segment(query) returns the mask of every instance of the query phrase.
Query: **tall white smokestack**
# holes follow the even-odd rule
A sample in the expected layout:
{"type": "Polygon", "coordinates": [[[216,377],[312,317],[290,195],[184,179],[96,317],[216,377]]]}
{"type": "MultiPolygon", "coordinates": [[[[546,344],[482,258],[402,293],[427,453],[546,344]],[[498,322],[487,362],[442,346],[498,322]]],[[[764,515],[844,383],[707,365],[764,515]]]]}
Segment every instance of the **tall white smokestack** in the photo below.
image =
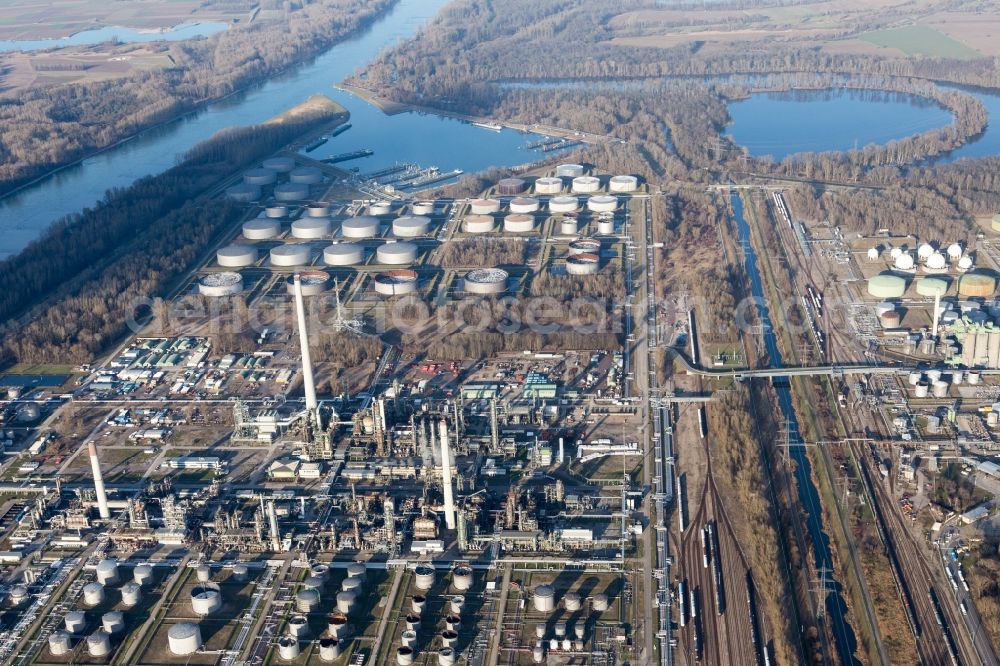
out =
{"type": "Polygon", "coordinates": [[[88,443],[88,448],[94,481],[95,491],[97,498],[99,514],[102,519],[110,519],[110,514],[107,497],[97,452],[96,446],[92,441],[88,443]]]}
{"type": "Polygon", "coordinates": [[[454,530],[456,526],[454,501],[452,487],[451,462],[449,448],[449,437],[447,423],[445,419],[441,419],[440,424],[440,434],[443,484],[445,509],[445,517],[446,525],[449,530],[454,530]]]}
{"type": "Polygon", "coordinates": [[[562,465],[564,462],[564,441],[563,437],[559,437],[558,456],[558,464],[562,465]]]}
{"type": "Polygon", "coordinates": [[[306,407],[310,411],[316,411],[317,401],[310,353],[307,335],[305,311],[301,285],[300,274],[295,274],[293,278],[294,291],[301,350],[306,407]]]}
{"type": "Polygon", "coordinates": [[[935,297],[933,319],[933,324],[931,333],[932,337],[936,339],[938,335],[939,320],[940,312],[940,294],[936,292],[935,297]]]}

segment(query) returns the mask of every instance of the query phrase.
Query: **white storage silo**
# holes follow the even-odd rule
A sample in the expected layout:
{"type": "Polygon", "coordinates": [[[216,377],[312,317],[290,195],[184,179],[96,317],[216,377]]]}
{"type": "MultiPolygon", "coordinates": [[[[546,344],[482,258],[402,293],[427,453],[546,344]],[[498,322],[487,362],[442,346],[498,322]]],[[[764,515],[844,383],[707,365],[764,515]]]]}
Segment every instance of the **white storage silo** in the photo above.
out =
{"type": "Polygon", "coordinates": [[[535,182],[535,192],[538,194],[559,194],[563,189],[563,182],[561,178],[553,177],[543,177],[537,179],[535,182]]]}
{"type": "Polygon", "coordinates": [[[376,264],[397,265],[411,264],[417,260],[418,249],[415,244],[408,242],[387,242],[376,249],[376,264]]]}
{"type": "Polygon", "coordinates": [[[71,637],[66,633],[62,631],[54,631],[48,638],[49,651],[54,656],[59,656],[67,654],[71,649],[71,637]]]}
{"type": "Polygon", "coordinates": [[[362,216],[345,219],[341,226],[341,232],[343,237],[357,239],[371,238],[377,236],[379,232],[380,223],[377,218],[369,216],[362,216]]]}
{"type": "Polygon", "coordinates": [[[409,294],[417,291],[418,281],[417,275],[414,271],[408,270],[392,270],[378,273],[373,280],[376,293],[385,296],[396,296],[409,294]]]}
{"type": "Polygon", "coordinates": [[[449,607],[452,614],[460,615],[463,611],[465,607],[465,597],[462,595],[455,595],[450,597],[449,598],[449,607]]]}
{"type": "Polygon", "coordinates": [[[599,259],[598,255],[587,253],[582,253],[567,257],[566,262],[566,271],[571,275],[592,275],[597,273],[599,269],[599,259]]]}
{"type": "Polygon", "coordinates": [[[309,194],[309,185],[302,183],[291,182],[277,185],[274,189],[274,196],[276,200],[288,202],[291,201],[300,201],[308,198],[309,194]]]}
{"type": "Polygon", "coordinates": [[[256,248],[246,245],[240,245],[234,244],[220,248],[217,252],[217,261],[220,266],[227,267],[242,267],[254,265],[258,258],[258,254],[256,248]]]}
{"type": "Polygon", "coordinates": [[[474,579],[473,576],[473,571],[470,567],[462,565],[455,568],[453,572],[453,584],[455,588],[460,591],[467,591],[472,587],[474,579]]]}
{"type": "Polygon", "coordinates": [[[171,653],[178,656],[185,656],[193,654],[199,650],[202,644],[202,640],[199,625],[188,622],[182,622],[171,626],[168,631],[168,646],[171,653]]]}
{"type": "Polygon", "coordinates": [[[349,266],[362,263],[364,259],[364,248],[360,245],[353,243],[337,243],[324,248],[324,263],[331,266],[349,266]]]}
{"type": "Polygon", "coordinates": [[[418,594],[411,597],[411,608],[412,612],[419,615],[423,613],[426,607],[427,598],[423,595],[418,594]]]}
{"type": "Polygon", "coordinates": [[[600,190],[600,179],[592,176],[579,176],[572,179],[571,191],[575,193],[594,193],[600,190]]]}
{"type": "Polygon", "coordinates": [[[564,595],[563,600],[564,606],[567,612],[575,612],[580,610],[582,606],[582,601],[580,595],[576,593],[570,592],[564,595]]]}
{"type": "Polygon", "coordinates": [[[512,214],[521,214],[537,212],[540,208],[540,203],[538,199],[530,197],[518,197],[511,200],[509,204],[509,209],[512,214]]]}
{"type": "Polygon", "coordinates": [[[315,202],[307,207],[306,213],[307,217],[322,218],[329,217],[331,205],[329,202],[315,202]]]}
{"type": "Polygon", "coordinates": [[[133,571],[133,581],[138,585],[143,586],[151,584],[154,579],[153,567],[147,564],[142,564],[135,567],[133,571]]]}
{"type": "Polygon", "coordinates": [[[336,638],[321,638],[319,644],[319,655],[321,660],[325,662],[332,662],[339,658],[342,653],[342,647],[340,641],[336,638]]]}
{"type": "Polygon", "coordinates": [[[597,233],[601,235],[613,235],[615,232],[615,223],[613,217],[607,217],[598,219],[598,229],[597,233]]]}
{"type": "Polygon", "coordinates": [[[412,211],[413,215],[422,216],[426,216],[433,215],[435,208],[435,201],[417,201],[412,206],[412,211]]]}
{"type": "Polygon", "coordinates": [[[309,166],[307,167],[300,167],[293,170],[289,174],[289,182],[295,184],[313,185],[320,184],[323,180],[323,173],[319,168],[309,166]]]}
{"type": "Polygon", "coordinates": [[[271,219],[263,218],[260,218],[243,223],[242,229],[244,238],[251,240],[262,240],[274,238],[280,233],[281,227],[280,223],[271,219]]]}
{"type": "Polygon", "coordinates": [[[271,249],[269,254],[271,266],[283,267],[302,266],[309,264],[310,260],[310,249],[308,245],[302,244],[287,244],[277,246],[271,249]]]}
{"type": "Polygon", "coordinates": [[[85,605],[92,607],[100,605],[105,600],[105,591],[104,586],[99,583],[94,582],[84,586],[83,591],[83,600],[85,605]]]}
{"type": "Polygon", "coordinates": [[[308,633],[308,622],[306,617],[302,615],[295,615],[288,619],[286,627],[288,635],[297,639],[302,638],[308,633]]]}
{"type": "Polygon", "coordinates": [[[585,168],[584,165],[567,163],[557,166],[555,174],[557,177],[572,178],[583,176],[585,172],[585,168]]]}
{"type": "Polygon", "coordinates": [[[121,590],[122,602],[123,606],[128,607],[132,607],[137,606],[141,598],[141,585],[136,582],[129,582],[122,586],[121,590]]]}
{"type": "Polygon", "coordinates": [[[226,193],[227,197],[234,201],[244,203],[248,203],[259,199],[261,195],[260,187],[242,183],[230,187],[226,189],[226,193]]]}
{"type": "Polygon", "coordinates": [[[549,204],[549,210],[553,213],[559,213],[576,212],[580,206],[577,197],[571,196],[557,196],[550,199],[549,204]]]}
{"type": "Polygon", "coordinates": [[[498,181],[496,190],[499,195],[516,195],[524,191],[527,182],[520,178],[505,178],[498,181]]]}
{"type": "Polygon", "coordinates": [[[535,611],[546,613],[551,613],[555,607],[555,590],[551,585],[543,584],[535,588],[532,598],[532,604],[535,611]]]}
{"type": "Polygon", "coordinates": [[[485,295],[492,295],[501,294],[506,291],[509,278],[509,274],[503,269],[475,269],[466,274],[463,281],[464,292],[485,295]]]}
{"type": "MultiPolygon", "coordinates": [[[[326,272],[315,270],[304,271],[300,275],[300,288],[303,296],[315,296],[323,293],[329,288],[330,276],[326,272]]],[[[295,295],[294,279],[294,275],[288,277],[286,281],[286,289],[289,294],[295,295]]]]}
{"type": "Polygon", "coordinates": [[[424,565],[418,565],[414,571],[415,577],[415,584],[418,589],[424,591],[430,590],[432,588],[435,581],[435,571],[432,567],[424,565]]]}
{"type": "Polygon", "coordinates": [[[566,217],[559,223],[559,233],[563,235],[573,235],[577,234],[579,229],[578,224],[578,220],[574,217],[566,217]]]}
{"type": "Polygon", "coordinates": [[[587,202],[587,209],[593,212],[612,212],[616,210],[618,206],[618,199],[616,196],[608,195],[598,195],[589,198],[587,202]]]}
{"type": "Polygon", "coordinates": [[[277,179],[277,174],[272,170],[265,168],[257,168],[248,170],[244,173],[243,180],[245,184],[257,186],[262,186],[271,185],[275,183],[277,179]]]}
{"type": "Polygon", "coordinates": [[[284,661],[294,661],[300,656],[300,649],[299,642],[297,639],[286,636],[278,639],[278,654],[280,659],[284,661]]]}
{"type": "Polygon", "coordinates": [[[574,255],[587,253],[594,254],[598,254],[601,249],[601,245],[599,241],[585,238],[572,241],[568,244],[568,255],[574,255]]]}
{"type": "Polygon", "coordinates": [[[220,272],[206,275],[199,279],[198,286],[198,290],[199,294],[210,297],[224,297],[239,294],[244,290],[242,277],[239,273],[233,272],[220,272]]]}
{"type": "Polygon", "coordinates": [[[273,205],[265,207],[265,218],[278,219],[287,217],[288,213],[288,207],[284,205],[273,205]]]}
{"type": "Polygon", "coordinates": [[[102,615],[102,627],[105,632],[112,635],[124,631],[125,627],[124,615],[120,612],[116,611],[110,611],[102,615]]]}
{"type": "Polygon", "coordinates": [[[348,564],[346,568],[347,577],[358,578],[365,581],[367,577],[367,568],[365,564],[361,562],[353,562],[348,564]]]}
{"type": "Polygon", "coordinates": [[[442,647],[438,653],[438,666],[453,666],[456,662],[457,657],[455,649],[451,647],[442,647]]]}
{"type": "Polygon", "coordinates": [[[86,641],[88,654],[93,657],[104,657],[110,654],[111,650],[111,643],[109,634],[102,630],[99,630],[87,637],[86,641]]]}
{"type": "Polygon", "coordinates": [[[299,612],[307,614],[313,611],[320,603],[320,593],[316,590],[300,590],[295,597],[295,604],[296,608],[299,612]]]}
{"type": "Polygon", "coordinates": [[[331,231],[331,224],[329,218],[307,217],[294,221],[291,226],[291,233],[293,237],[300,239],[305,239],[309,240],[322,238],[330,235],[331,231]]]}
{"type": "Polygon", "coordinates": [[[486,233],[493,232],[496,227],[495,221],[493,217],[489,215],[468,215],[463,220],[463,230],[468,233],[486,233]]]}
{"type": "Polygon", "coordinates": [[[190,600],[192,611],[199,616],[207,616],[218,611],[222,608],[222,599],[221,592],[218,585],[206,582],[193,587],[190,594],[190,600]]]}
{"type": "Polygon", "coordinates": [[[628,193],[638,190],[638,180],[636,177],[628,175],[617,175],[610,178],[609,183],[609,192],[628,193]]]}
{"type": "Polygon", "coordinates": [[[290,157],[280,156],[266,159],[261,163],[263,167],[279,173],[287,173],[293,170],[296,164],[295,160],[290,157]]]}
{"type": "Polygon", "coordinates": [[[84,612],[80,611],[69,611],[64,617],[64,625],[67,632],[71,634],[79,634],[83,632],[86,626],[86,617],[84,612]]]}
{"type": "Polygon", "coordinates": [[[232,577],[235,582],[244,582],[247,580],[249,573],[248,567],[244,564],[235,564],[232,569],[232,577]]]}
{"type": "Polygon", "coordinates": [[[369,207],[369,211],[370,215],[386,215],[390,213],[392,207],[390,202],[374,202],[369,207]]]}
{"type": "Polygon", "coordinates": [[[355,607],[357,598],[357,594],[352,591],[347,592],[339,592],[336,596],[336,602],[337,610],[347,615],[351,614],[355,607]]]}
{"type": "Polygon", "coordinates": [[[412,215],[414,216],[403,216],[394,220],[392,227],[393,233],[396,237],[405,238],[411,238],[427,235],[431,221],[427,216],[412,215]]]}
{"type": "Polygon", "coordinates": [[[359,577],[351,577],[349,576],[342,581],[341,588],[342,591],[353,592],[360,594],[363,584],[363,579],[359,577]]]}
{"type": "Polygon", "coordinates": [[[470,204],[470,212],[475,215],[488,215],[499,212],[501,204],[499,200],[495,199],[475,199],[470,204]]]}
{"type": "Polygon", "coordinates": [[[511,214],[504,217],[504,231],[512,233],[522,233],[533,232],[535,225],[535,220],[533,216],[529,214],[511,214]]]}

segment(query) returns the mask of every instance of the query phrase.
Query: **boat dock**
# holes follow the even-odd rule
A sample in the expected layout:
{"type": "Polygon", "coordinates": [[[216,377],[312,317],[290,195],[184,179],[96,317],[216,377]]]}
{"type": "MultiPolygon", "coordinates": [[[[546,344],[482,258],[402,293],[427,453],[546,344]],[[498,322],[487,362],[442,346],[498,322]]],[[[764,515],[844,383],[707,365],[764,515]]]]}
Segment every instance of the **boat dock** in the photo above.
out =
{"type": "Polygon", "coordinates": [[[374,151],[369,149],[364,149],[341,154],[319,160],[325,163],[332,164],[353,160],[374,155],[374,151]]]}

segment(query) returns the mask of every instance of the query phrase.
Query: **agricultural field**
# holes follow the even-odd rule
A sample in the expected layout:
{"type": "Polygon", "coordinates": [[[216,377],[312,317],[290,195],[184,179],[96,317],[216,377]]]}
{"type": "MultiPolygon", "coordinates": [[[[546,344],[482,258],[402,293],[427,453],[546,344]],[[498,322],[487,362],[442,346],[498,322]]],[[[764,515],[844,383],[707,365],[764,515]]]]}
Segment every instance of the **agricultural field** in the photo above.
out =
{"type": "Polygon", "coordinates": [[[896,50],[907,56],[942,57],[968,59],[982,56],[979,52],[931,27],[923,25],[908,26],[864,33],[858,38],[880,47],[896,50]]]}

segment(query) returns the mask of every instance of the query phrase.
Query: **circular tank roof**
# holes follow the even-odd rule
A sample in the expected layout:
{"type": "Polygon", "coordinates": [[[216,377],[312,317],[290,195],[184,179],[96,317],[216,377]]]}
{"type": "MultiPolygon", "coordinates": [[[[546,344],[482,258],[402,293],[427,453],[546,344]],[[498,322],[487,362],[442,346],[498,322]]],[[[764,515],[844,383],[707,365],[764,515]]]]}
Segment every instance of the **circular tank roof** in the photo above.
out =
{"type": "Polygon", "coordinates": [[[509,277],[507,270],[495,269],[475,269],[466,274],[464,279],[471,282],[486,283],[497,283],[501,282],[506,283],[509,277]]]}
{"type": "Polygon", "coordinates": [[[906,289],[906,280],[900,276],[889,274],[881,274],[869,278],[867,286],[868,293],[873,296],[880,298],[898,298],[902,297],[906,289]]]}
{"type": "Polygon", "coordinates": [[[923,296],[943,296],[947,293],[948,287],[948,281],[938,278],[926,278],[916,282],[916,294],[923,296]]]}

